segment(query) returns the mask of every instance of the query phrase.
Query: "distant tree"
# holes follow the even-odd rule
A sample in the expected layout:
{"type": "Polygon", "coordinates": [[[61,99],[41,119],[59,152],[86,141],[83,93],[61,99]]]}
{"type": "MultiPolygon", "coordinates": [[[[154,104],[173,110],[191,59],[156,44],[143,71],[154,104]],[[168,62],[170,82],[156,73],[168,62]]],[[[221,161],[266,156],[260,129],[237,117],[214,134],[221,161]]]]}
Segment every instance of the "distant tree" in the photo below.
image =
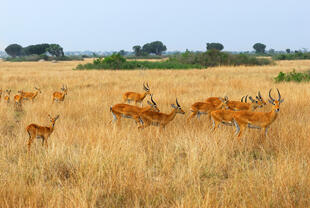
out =
{"type": "Polygon", "coordinates": [[[49,44],[38,44],[34,45],[30,45],[26,47],[23,49],[23,53],[26,55],[30,55],[35,54],[40,55],[45,53],[50,46],[49,44]]]}
{"type": "Polygon", "coordinates": [[[141,56],[142,54],[142,50],[141,46],[137,45],[134,45],[136,46],[132,46],[134,47],[132,48],[134,52],[135,56],[141,56]]]}
{"type": "Polygon", "coordinates": [[[269,49],[268,53],[271,54],[275,54],[275,50],[273,49],[269,49]]]}
{"type": "Polygon", "coordinates": [[[120,50],[119,53],[121,56],[125,56],[126,55],[126,51],[124,50],[120,50]]]}
{"type": "Polygon", "coordinates": [[[13,57],[20,56],[22,52],[22,48],[23,50],[22,46],[21,46],[17,44],[12,44],[8,46],[5,49],[6,53],[11,56],[13,57]]]}
{"type": "Polygon", "coordinates": [[[253,45],[253,49],[254,48],[256,53],[265,53],[265,51],[266,45],[265,45],[261,43],[256,43],[253,45]]]}
{"type": "Polygon", "coordinates": [[[64,56],[63,48],[59,45],[57,44],[50,44],[49,48],[47,50],[50,54],[57,57],[64,56]]]}
{"type": "Polygon", "coordinates": [[[207,43],[207,48],[206,46],[207,50],[213,50],[211,49],[215,50],[213,49],[218,50],[220,51],[224,49],[224,46],[220,43],[207,43]]]}
{"type": "Polygon", "coordinates": [[[288,54],[292,51],[289,49],[290,48],[286,49],[286,53],[288,53],[288,54]]]}
{"type": "Polygon", "coordinates": [[[166,46],[160,41],[153,41],[155,42],[147,43],[144,45],[143,44],[142,51],[143,53],[148,54],[152,53],[157,55],[161,55],[162,53],[163,52],[167,50],[166,46]]]}

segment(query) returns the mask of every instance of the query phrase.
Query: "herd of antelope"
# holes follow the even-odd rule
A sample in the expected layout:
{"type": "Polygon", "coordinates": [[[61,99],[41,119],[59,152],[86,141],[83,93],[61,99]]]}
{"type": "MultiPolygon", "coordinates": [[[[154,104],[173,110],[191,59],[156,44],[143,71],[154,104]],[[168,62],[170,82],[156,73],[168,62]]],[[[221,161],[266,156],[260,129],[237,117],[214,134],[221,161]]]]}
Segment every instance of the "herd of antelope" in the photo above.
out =
{"type": "MultiPolygon", "coordinates": [[[[284,100],[282,99],[279,91],[277,88],[278,98],[276,101],[271,95],[271,88],[269,91],[269,101],[273,106],[271,112],[255,112],[256,108],[261,108],[267,104],[262,97],[260,91],[255,98],[246,96],[242,97],[240,101],[230,101],[227,96],[223,97],[211,97],[202,102],[196,102],[191,107],[192,114],[186,119],[189,121],[195,117],[199,118],[201,114],[206,114],[213,123],[213,132],[217,129],[220,124],[235,126],[236,130],[235,135],[240,138],[246,127],[261,129],[262,136],[267,136],[267,129],[276,119],[279,111],[280,105],[284,100]],[[249,97],[250,103],[246,102],[249,97]]],[[[144,93],[129,92],[123,93],[123,101],[129,104],[120,103],[110,107],[110,110],[113,116],[113,120],[120,124],[121,117],[134,119],[138,125],[138,129],[142,129],[152,125],[159,126],[163,128],[175,118],[176,114],[185,114],[176,98],[176,104],[171,104],[172,110],[169,114],[160,112],[155,101],[154,101],[148,84],[143,84],[144,93]],[[147,101],[148,106],[142,108],[142,102],[147,95],[150,95],[150,101],[147,101]],[[134,105],[130,105],[130,102],[140,103],[141,107],[134,105]]]]}
{"type": "MultiPolygon", "coordinates": [[[[235,135],[240,138],[246,127],[261,129],[262,136],[267,136],[267,128],[274,122],[278,115],[280,104],[284,101],[281,97],[279,90],[277,88],[278,98],[276,101],[271,95],[272,88],[269,91],[269,101],[273,106],[271,112],[255,112],[256,109],[261,108],[267,104],[262,97],[260,93],[254,98],[250,96],[245,96],[241,98],[241,101],[230,101],[226,95],[224,98],[220,97],[210,97],[204,101],[194,103],[191,107],[191,114],[186,121],[189,121],[195,117],[199,118],[201,115],[205,114],[213,124],[212,132],[216,130],[220,124],[235,126],[236,130],[235,135]],[[248,97],[251,102],[248,103],[248,97]]],[[[185,114],[176,98],[176,104],[171,104],[172,109],[170,113],[161,113],[154,99],[149,87],[148,83],[143,83],[144,93],[130,92],[123,93],[123,102],[110,107],[114,122],[115,120],[119,126],[120,124],[121,118],[129,118],[134,120],[138,126],[138,129],[143,129],[151,125],[159,126],[163,129],[170,122],[176,117],[176,114],[185,114]],[[147,106],[143,108],[143,100],[149,95],[151,99],[147,101],[147,106]],[[134,101],[134,105],[129,104],[134,101]],[[137,104],[141,104],[140,108],[137,104]]],[[[28,151],[30,151],[31,144],[35,138],[42,138],[42,145],[48,147],[47,140],[54,130],[55,123],[59,116],[52,117],[49,115],[51,126],[42,126],[35,124],[31,124],[26,127],[26,130],[29,136],[28,141],[28,151]]],[[[34,100],[41,92],[40,88],[35,87],[35,92],[25,92],[21,90],[14,97],[14,103],[16,108],[20,110],[22,109],[22,104],[24,100],[30,100],[34,103],[34,100]]],[[[61,92],[54,92],[52,95],[52,103],[64,101],[65,97],[67,94],[67,87],[62,86],[61,92]]],[[[10,98],[11,90],[9,89],[5,91],[4,101],[10,104],[10,98]]],[[[0,102],[2,98],[2,89],[0,89],[0,102]]]]}
{"type": "MultiPolygon", "coordinates": [[[[29,136],[28,143],[28,151],[30,151],[30,148],[32,143],[35,138],[41,138],[42,140],[42,145],[48,146],[47,141],[48,137],[51,135],[54,130],[54,126],[56,121],[59,117],[59,115],[55,116],[54,118],[49,115],[48,116],[50,119],[51,125],[48,127],[42,126],[35,124],[31,124],[26,127],[26,130],[29,136]]],[[[38,95],[41,91],[40,88],[34,87],[35,91],[36,92],[25,92],[21,90],[17,91],[19,92],[14,97],[14,103],[16,110],[22,110],[22,107],[23,101],[30,100],[33,102],[38,95]]],[[[64,84],[60,92],[57,91],[52,94],[52,102],[54,103],[55,101],[59,102],[64,101],[65,97],[67,94],[67,85],[65,88],[64,84]]],[[[10,103],[10,99],[11,89],[7,89],[5,92],[4,101],[8,104],[10,103]]],[[[1,88],[0,91],[0,100],[1,102],[3,92],[1,88]]]]}

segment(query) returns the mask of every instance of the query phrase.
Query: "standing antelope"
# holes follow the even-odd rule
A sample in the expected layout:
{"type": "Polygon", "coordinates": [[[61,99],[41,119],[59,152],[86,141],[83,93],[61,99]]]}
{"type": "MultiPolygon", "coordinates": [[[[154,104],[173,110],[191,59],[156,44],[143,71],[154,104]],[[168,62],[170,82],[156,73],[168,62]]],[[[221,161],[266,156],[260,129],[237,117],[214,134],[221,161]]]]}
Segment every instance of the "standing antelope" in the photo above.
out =
{"type": "Polygon", "coordinates": [[[136,106],[125,104],[117,104],[113,106],[110,107],[110,110],[113,116],[113,120],[118,122],[119,125],[120,123],[121,117],[127,118],[131,118],[135,120],[137,124],[138,122],[139,124],[140,120],[139,117],[141,112],[148,111],[152,111],[159,112],[157,105],[153,99],[151,93],[151,100],[152,102],[147,101],[147,102],[149,106],[148,106],[141,108],[136,106]]]}
{"type": "Polygon", "coordinates": [[[261,130],[262,136],[267,136],[267,131],[269,126],[274,122],[278,115],[278,113],[280,109],[280,104],[285,100],[281,99],[281,95],[278,89],[277,88],[278,96],[278,100],[273,99],[270,93],[272,89],[270,89],[269,92],[269,101],[273,106],[272,105],[272,110],[269,112],[255,112],[245,111],[235,112],[233,117],[236,128],[236,136],[238,133],[238,138],[240,138],[243,132],[247,125],[249,125],[249,127],[262,129],[261,130]]]}
{"type": "Polygon", "coordinates": [[[131,103],[129,102],[133,101],[136,103],[134,104],[140,103],[142,107],[142,104],[143,106],[142,102],[146,96],[146,95],[151,94],[150,89],[148,84],[147,82],[145,86],[145,83],[143,83],[143,89],[146,91],[143,93],[131,92],[127,92],[123,94],[123,100],[126,104],[126,102],[131,103]]]}
{"type": "Polygon", "coordinates": [[[227,101],[228,103],[228,99],[226,96],[223,100],[220,96],[218,99],[219,99],[221,103],[217,105],[218,101],[217,102],[215,98],[215,102],[211,103],[212,102],[198,102],[194,103],[191,107],[192,114],[188,117],[188,121],[197,115],[197,118],[199,118],[201,114],[207,114],[209,119],[211,119],[211,115],[210,113],[215,110],[216,110],[227,107],[226,106],[227,101]]]}
{"type": "Polygon", "coordinates": [[[260,105],[266,105],[265,101],[264,101],[260,95],[260,91],[258,96],[256,96],[257,100],[254,100],[251,96],[250,98],[252,102],[253,103],[247,103],[246,98],[247,100],[247,96],[245,96],[245,101],[244,103],[243,100],[244,97],[242,97],[241,101],[229,101],[226,103],[228,108],[231,110],[237,111],[244,110],[250,110],[251,108],[251,104],[252,106],[254,102],[260,105]]]}
{"type": "Polygon", "coordinates": [[[55,101],[59,101],[57,102],[61,101],[64,101],[64,99],[67,94],[67,87],[68,86],[64,87],[64,84],[62,88],[61,87],[62,92],[54,92],[53,95],[53,104],[54,102],[55,101]]]}
{"type": "Polygon", "coordinates": [[[7,93],[4,97],[4,99],[8,104],[10,102],[10,98],[11,90],[6,90],[6,94],[7,93]]]}
{"type": "Polygon", "coordinates": [[[59,115],[53,118],[49,115],[48,116],[50,119],[51,125],[48,127],[42,126],[35,124],[31,124],[27,126],[26,131],[27,131],[29,136],[28,143],[28,151],[30,151],[30,148],[32,143],[35,138],[42,138],[42,147],[45,143],[46,148],[48,147],[47,140],[54,130],[55,123],[56,121],[59,117],[59,115]]]}
{"type": "Polygon", "coordinates": [[[17,92],[20,93],[24,100],[31,100],[33,102],[36,97],[37,97],[38,93],[41,93],[41,90],[39,88],[35,87],[33,88],[37,91],[35,92],[25,92],[21,90],[17,92]]]}
{"type": "MultiPolygon", "coordinates": [[[[224,110],[220,109],[220,110],[213,111],[211,112],[211,116],[213,124],[213,131],[215,131],[221,122],[222,123],[228,125],[232,125],[233,123],[233,119],[234,113],[238,112],[240,111],[228,110],[224,110]]],[[[259,102],[256,100],[254,100],[250,95],[249,99],[250,99],[252,103],[250,105],[249,103],[249,108],[245,111],[254,111],[255,109],[263,107],[263,103],[259,102]]],[[[245,103],[247,100],[247,95],[245,98],[245,103]]],[[[243,96],[242,99],[243,101],[243,96]]]]}
{"type": "Polygon", "coordinates": [[[22,109],[22,105],[23,97],[20,95],[15,95],[14,97],[15,105],[16,109],[22,110],[20,109],[22,109]]]}
{"type": "Polygon", "coordinates": [[[176,100],[176,105],[172,104],[171,103],[171,107],[174,109],[169,114],[161,113],[162,112],[145,111],[140,113],[140,121],[141,125],[137,128],[139,129],[147,127],[151,125],[159,126],[162,128],[163,128],[170,122],[174,119],[177,113],[181,114],[185,114],[186,113],[182,110],[180,105],[179,104],[177,98],[176,100]]]}

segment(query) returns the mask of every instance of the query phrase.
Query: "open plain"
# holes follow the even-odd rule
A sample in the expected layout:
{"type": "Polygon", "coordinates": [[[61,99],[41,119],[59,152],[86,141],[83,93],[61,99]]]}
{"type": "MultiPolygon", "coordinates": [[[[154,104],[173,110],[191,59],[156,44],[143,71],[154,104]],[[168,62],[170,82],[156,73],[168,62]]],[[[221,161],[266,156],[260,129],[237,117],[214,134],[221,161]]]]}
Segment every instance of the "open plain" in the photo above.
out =
{"type": "MultiPolygon", "coordinates": [[[[310,69],[310,61],[279,61],[274,65],[255,67],[218,67],[201,70],[184,70],[82,71],[71,70],[83,61],[59,62],[55,63],[47,62],[12,63],[0,61],[0,87],[4,91],[11,88],[11,103],[5,103],[2,95],[0,106],[0,207],[310,207],[310,118],[310,92],[309,83],[275,83],[273,79],[280,71],[305,71],[310,69]],[[273,96],[277,99],[276,88],[280,90],[284,102],[280,106],[279,116],[271,126],[266,139],[261,139],[258,129],[247,129],[239,142],[234,136],[234,128],[230,126],[221,126],[215,133],[211,132],[211,123],[206,116],[187,122],[191,104],[213,96],[227,96],[232,100],[238,100],[245,95],[256,95],[259,90],[267,102],[269,88],[273,88],[273,96]],[[149,82],[150,88],[161,112],[170,112],[176,97],[186,114],[179,115],[161,131],[156,125],[139,131],[133,120],[124,118],[120,127],[111,122],[110,106],[122,102],[122,94],[127,91],[143,92],[142,85],[144,81],[149,82]],[[48,139],[48,149],[42,147],[41,140],[34,141],[29,154],[27,151],[28,134],[25,129],[27,125],[34,123],[45,126],[49,125],[48,115],[60,115],[54,131],[48,139]],[[15,111],[12,100],[18,90],[33,91],[35,86],[42,90],[33,103],[25,100],[22,111],[15,111]],[[68,94],[63,102],[51,104],[53,91],[59,91],[63,84],[68,86],[68,94]]],[[[268,102],[267,106],[257,111],[268,111],[272,108],[268,102]]],[[[145,106],[149,96],[143,101],[145,106]]]]}

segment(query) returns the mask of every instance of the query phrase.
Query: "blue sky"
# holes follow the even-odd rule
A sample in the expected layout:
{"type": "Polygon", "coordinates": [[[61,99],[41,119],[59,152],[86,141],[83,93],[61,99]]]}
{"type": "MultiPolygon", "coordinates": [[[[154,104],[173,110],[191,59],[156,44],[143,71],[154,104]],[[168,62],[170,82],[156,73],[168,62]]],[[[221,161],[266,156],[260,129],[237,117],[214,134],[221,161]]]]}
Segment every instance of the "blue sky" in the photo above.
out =
{"type": "Polygon", "coordinates": [[[309,0],[222,0],[193,0],[189,1],[175,0],[158,0],[154,1],[146,0],[115,0],[111,1],[101,0],[90,0],[86,1],[74,0],[55,0],[51,1],[33,0],[22,1],[12,0],[0,0],[0,17],[0,50],[4,50],[7,45],[17,43],[23,46],[40,43],[59,43],[65,51],[74,50],[81,50],[104,51],[132,50],[132,46],[144,44],[151,41],[160,40],[166,45],[169,51],[176,50],[205,50],[205,42],[219,42],[223,44],[226,50],[233,51],[251,50],[254,43],[261,42],[267,45],[267,49],[285,50],[286,48],[297,49],[306,48],[310,51],[310,16],[309,12],[310,6],[309,0]]]}

